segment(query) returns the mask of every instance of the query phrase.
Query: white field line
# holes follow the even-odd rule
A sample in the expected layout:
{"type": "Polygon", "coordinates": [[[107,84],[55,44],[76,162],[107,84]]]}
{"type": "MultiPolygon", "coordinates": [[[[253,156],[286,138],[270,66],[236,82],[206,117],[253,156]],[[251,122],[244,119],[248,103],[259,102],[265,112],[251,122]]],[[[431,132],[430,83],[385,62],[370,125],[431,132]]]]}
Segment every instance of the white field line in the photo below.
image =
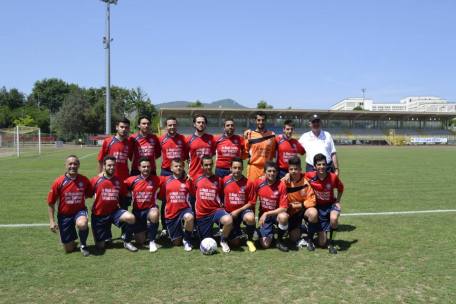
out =
{"type": "MultiPolygon", "coordinates": [[[[385,212],[372,212],[350,213],[342,213],[341,216],[372,216],[395,215],[401,215],[420,214],[441,213],[445,213],[456,212],[456,209],[438,209],[434,210],[429,210],[407,211],[385,212]]],[[[50,225],[47,223],[34,223],[30,224],[0,224],[0,228],[25,228],[42,227],[46,227],[50,225]]]]}

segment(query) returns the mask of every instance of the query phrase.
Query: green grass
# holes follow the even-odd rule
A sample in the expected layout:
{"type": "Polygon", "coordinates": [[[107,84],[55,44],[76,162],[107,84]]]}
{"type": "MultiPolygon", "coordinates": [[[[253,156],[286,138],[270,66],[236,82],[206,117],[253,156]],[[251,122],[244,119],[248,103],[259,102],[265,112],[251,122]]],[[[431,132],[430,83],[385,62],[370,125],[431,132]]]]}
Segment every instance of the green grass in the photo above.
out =
{"type": "MultiPolygon", "coordinates": [[[[0,303],[29,303],[62,302],[110,303],[115,302],[144,303],[194,302],[227,303],[252,302],[335,303],[452,303],[456,297],[454,282],[455,276],[456,236],[455,213],[442,214],[416,214],[399,216],[341,217],[341,232],[337,233],[338,245],[342,248],[337,256],[331,256],[324,250],[282,253],[275,249],[260,250],[253,254],[243,251],[204,256],[196,250],[186,254],[182,248],[162,248],[155,255],[144,250],[133,255],[120,247],[108,250],[103,255],[84,258],[78,253],[64,255],[57,235],[50,233],[47,228],[0,228],[0,303]]],[[[455,209],[454,173],[456,169],[456,148],[452,147],[339,147],[341,173],[346,189],[343,199],[343,213],[435,209],[455,209]]],[[[63,171],[63,158],[72,152],[82,157],[81,173],[91,177],[95,172],[97,150],[87,148],[49,152],[40,157],[27,157],[18,160],[12,157],[0,158],[0,192],[1,224],[16,223],[47,223],[47,217],[45,200],[50,183],[63,171]]],[[[119,233],[113,228],[114,236],[119,233]]]]}

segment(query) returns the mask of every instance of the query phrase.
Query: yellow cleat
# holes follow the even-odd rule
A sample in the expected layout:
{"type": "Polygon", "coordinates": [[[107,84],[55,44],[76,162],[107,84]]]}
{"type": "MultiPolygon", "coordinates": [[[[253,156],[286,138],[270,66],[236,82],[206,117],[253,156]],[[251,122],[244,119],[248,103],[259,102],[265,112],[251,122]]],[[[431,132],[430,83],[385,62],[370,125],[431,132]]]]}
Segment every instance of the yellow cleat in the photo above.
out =
{"type": "Polygon", "coordinates": [[[249,252],[255,252],[256,250],[256,248],[253,242],[249,240],[249,241],[246,242],[249,252]]]}

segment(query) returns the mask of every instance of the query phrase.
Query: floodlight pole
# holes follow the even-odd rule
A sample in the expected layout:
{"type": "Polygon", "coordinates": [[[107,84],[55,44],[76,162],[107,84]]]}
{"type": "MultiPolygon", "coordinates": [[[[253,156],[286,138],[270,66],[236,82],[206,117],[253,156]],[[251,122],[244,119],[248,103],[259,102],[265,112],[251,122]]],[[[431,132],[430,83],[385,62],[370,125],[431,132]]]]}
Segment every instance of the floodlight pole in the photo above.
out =
{"type": "Polygon", "coordinates": [[[105,50],[106,56],[106,106],[105,104],[106,110],[106,119],[105,134],[109,135],[111,132],[111,103],[110,80],[110,44],[112,40],[110,36],[110,4],[116,4],[118,0],[101,0],[106,3],[106,22],[105,35],[103,38],[103,42],[105,50]]]}

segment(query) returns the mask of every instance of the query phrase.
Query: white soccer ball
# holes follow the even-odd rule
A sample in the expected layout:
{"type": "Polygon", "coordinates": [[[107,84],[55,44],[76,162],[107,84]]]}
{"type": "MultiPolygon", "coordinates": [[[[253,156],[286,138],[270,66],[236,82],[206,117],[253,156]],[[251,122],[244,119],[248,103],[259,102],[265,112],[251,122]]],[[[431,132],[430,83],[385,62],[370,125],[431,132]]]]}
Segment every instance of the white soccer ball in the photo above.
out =
{"type": "Polygon", "coordinates": [[[200,251],[205,255],[210,255],[216,252],[217,248],[217,245],[216,241],[212,238],[206,238],[202,240],[200,244],[200,251]]]}

